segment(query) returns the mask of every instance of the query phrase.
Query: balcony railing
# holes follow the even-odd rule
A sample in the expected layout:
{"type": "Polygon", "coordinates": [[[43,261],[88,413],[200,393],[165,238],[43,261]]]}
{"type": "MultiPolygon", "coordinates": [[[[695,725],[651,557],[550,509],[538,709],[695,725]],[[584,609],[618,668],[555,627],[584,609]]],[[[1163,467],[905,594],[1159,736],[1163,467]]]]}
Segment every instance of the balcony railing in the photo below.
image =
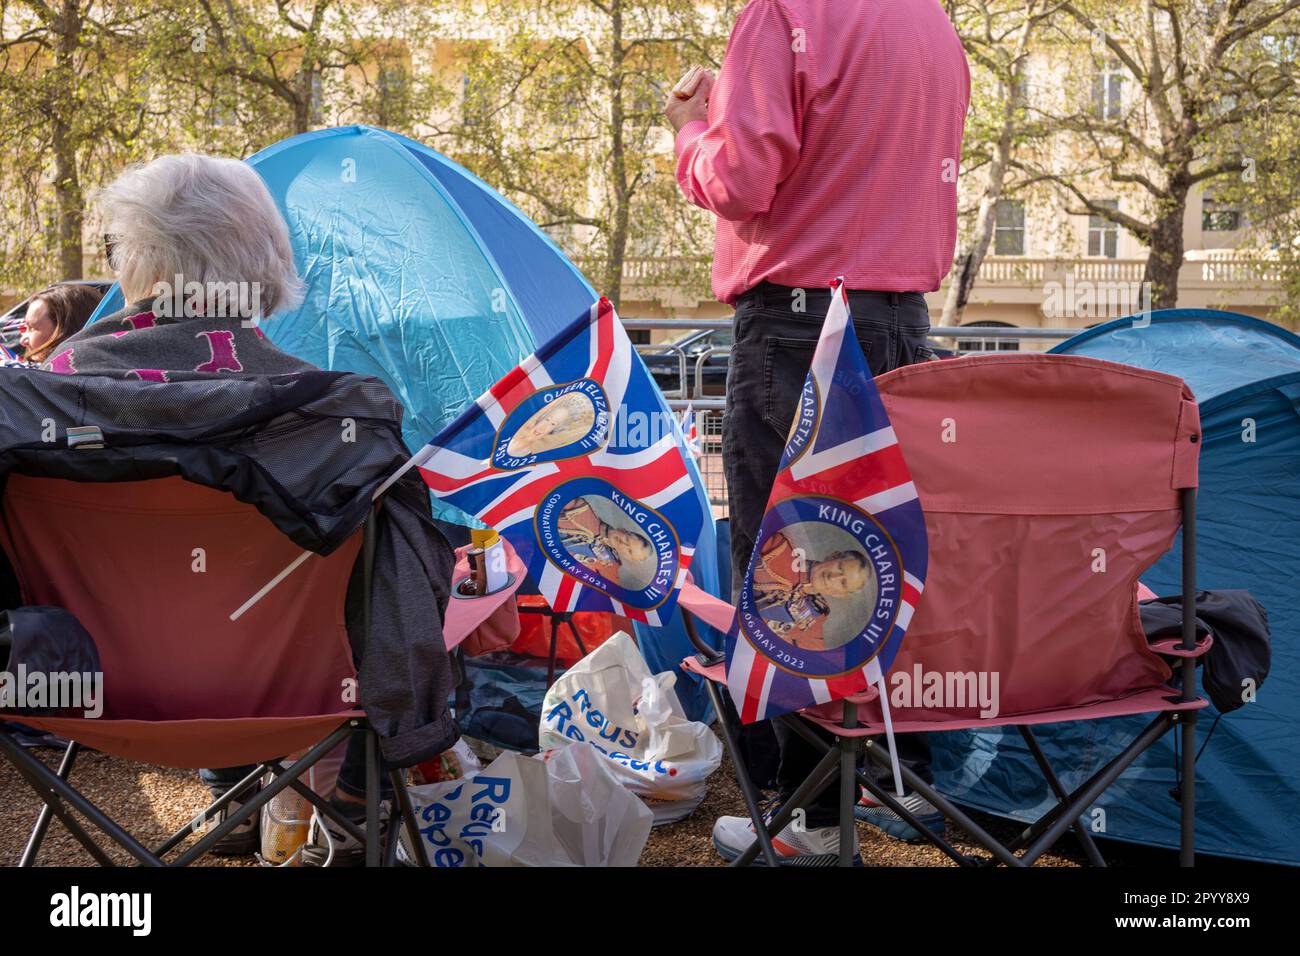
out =
{"type": "MultiPolygon", "coordinates": [[[[1138,283],[1143,279],[1146,259],[1063,258],[1008,256],[989,256],[982,262],[977,285],[992,288],[1014,287],[1040,289],[1050,282],[1084,281],[1093,282],[1138,283]]],[[[1300,262],[1257,258],[1234,254],[1214,253],[1208,258],[1185,261],[1179,275],[1179,286],[1206,288],[1261,287],[1273,286],[1300,269],[1300,262]]],[[[682,276],[707,276],[711,259],[706,256],[677,256],[651,257],[637,256],[624,259],[623,279],[630,288],[645,290],[679,285],[682,276]]],[[[590,278],[600,277],[605,261],[597,258],[579,258],[576,265],[590,278]]]]}

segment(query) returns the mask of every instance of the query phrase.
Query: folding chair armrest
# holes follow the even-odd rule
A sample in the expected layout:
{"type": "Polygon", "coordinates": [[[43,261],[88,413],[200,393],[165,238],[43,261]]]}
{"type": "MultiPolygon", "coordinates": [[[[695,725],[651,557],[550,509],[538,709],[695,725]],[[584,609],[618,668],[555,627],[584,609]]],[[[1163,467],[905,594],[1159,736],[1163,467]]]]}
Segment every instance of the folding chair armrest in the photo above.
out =
{"type": "Polygon", "coordinates": [[[696,657],[700,664],[706,667],[718,664],[725,660],[725,653],[708,645],[699,634],[692,612],[679,605],[685,631],[690,642],[697,652],[696,657]]]}
{"type": "Polygon", "coordinates": [[[1189,650],[1184,647],[1182,638],[1165,638],[1154,642],[1149,645],[1150,650],[1161,655],[1182,658],[1198,658],[1206,654],[1214,642],[1213,635],[1207,633],[1204,637],[1200,638],[1195,647],[1189,650]]]}

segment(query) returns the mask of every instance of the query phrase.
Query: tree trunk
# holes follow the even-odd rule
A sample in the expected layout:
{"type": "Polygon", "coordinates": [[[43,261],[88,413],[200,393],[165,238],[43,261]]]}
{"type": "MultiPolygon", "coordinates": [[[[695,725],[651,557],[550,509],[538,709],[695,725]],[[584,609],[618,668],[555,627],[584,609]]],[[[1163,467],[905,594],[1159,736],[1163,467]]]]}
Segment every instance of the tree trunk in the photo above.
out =
{"type": "Polygon", "coordinates": [[[76,52],[80,42],[81,13],[76,0],[65,0],[54,24],[60,40],[56,56],[57,69],[56,76],[68,85],[66,95],[55,97],[56,106],[50,119],[55,166],[54,187],[57,207],[60,274],[64,280],[82,279],[83,275],[82,233],[84,216],[84,198],[79,179],[76,144],[73,135],[70,112],[75,98],[71,95],[76,76],[76,52]]]}
{"type": "Polygon", "coordinates": [[[1159,201],[1152,223],[1151,242],[1143,279],[1144,283],[1150,290],[1152,309],[1174,309],[1177,303],[1179,273],[1184,260],[1184,220],[1189,189],[1188,172],[1182,169],[1170,177],[1171,188],[1168,194],[1159,201]]]}
{"type": "Polygon", "coordinates": [[[296,96],[292,104],[293,112],[293,131],[295,135],[301,134],[309,131],[312,125],[312,107],[314,98],[313,83],[315,75],[314,70],[304,68],[299,71],[295,85],[296,89],[296,96]]]}
{"type": "MultiPolygon", "coordinates": [[[[611,59],[608,87],[610,102],[609,118],[611,137],[610,160],[610,177],[614,192],[613,222],[608,239],[603,293],[612,302],[616,309],[620,307],[624,264],[629,233],[631,192],[627,179],[626,154],[623,129],[625,117],[623,97],[623,82],[624,52],[622,44],[622,14],[621,3],[616,0],[611,7],[611,59]]],[[[630,333],[632,342],[648,341],[648,333],[630,333]]]]}
{"type": "Polygon", "coordinates": [[[975,231],[967,248],[960,253],[956,261],[942,313],[940,325],[948,327],[960,325],[972,290],[995,233],[997,204],[1002,197],[1013,148],[1018,111],[1022,105],[1018,84],[1020,65],[1036,21],[1034,17],[1036,3],[1030,5],[1008,65],[1000,81],[1004,92],[1001,126],[990,163],[987,182],[977,213],[975,231]]]}
{"type": "Polygon", "coordinates": [[[1014,122],[1014,87],[1012,87],[1000,134],[990,164],[987,183],[978,208],[975,231],[968,246],[957,259],[943,309],[940,324],[945,327],[960,325],[970,295],[995,233],[997,205],[1002,196],[1012,149],[1014,122]]]}
{"type": "MultiPolygon", "coordinates": [[[[969,246],[959,254],[955,264],[939,324],[945,328],[960,325],[980,268],[990,245],[994,230],[997,196],[990,186],[982,197],[977,216],[976,231],[969,246]]],[[[997,193],[1002,187],[999,183],[997,193]]]]}
{"type": "Polygon", "coordinates": [[[83,258],[82,239],[84,215],[84,198],[79,180],[76,153],[67,124],[61,121],[54,121],[53,148],[55,163],[55,180],[54,185],[57,208],[60,275],[63,280],[83,279],[83,258]]]}

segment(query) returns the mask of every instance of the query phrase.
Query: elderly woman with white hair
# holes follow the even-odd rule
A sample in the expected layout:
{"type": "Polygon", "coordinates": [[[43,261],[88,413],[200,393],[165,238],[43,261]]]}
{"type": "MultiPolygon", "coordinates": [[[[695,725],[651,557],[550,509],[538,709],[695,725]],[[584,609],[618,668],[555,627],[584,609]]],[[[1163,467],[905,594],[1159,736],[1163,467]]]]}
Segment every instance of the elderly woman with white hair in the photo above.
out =
{"type": "Polygon", "coordinates": [[[155,381],[171,381],[214,374],[282,374],[313,367],[273,347],[258,327],[260,320],[299,304],[303,286],[295,267],[287,226],[261,178],[249,165],[237,160],[189,154],[167,156],[128,170],[101,192],[99,199],[107,232],[111,239],[110,260],[128,306],[68,339],[44,361],[43,368],[55,372],[117,375],[155,381]]]}
{"type": "MultiPolygon", "coordinates": [[[[41,367],[55,373],[100,375],[160,383],[228,376],[277,376],[316,369],[272,345],[258,326],[261,320],[298,304],[304,287],[296,272],[287,226],[262,180],[252,168],[240,161],[195,155],[169,155],[125,172],[102,192],[100,199],[112,247],[110,256],[128,307],[91,325],[62,343],[41,367]]],[[[306,863],[359,864],[363,858],[362,844],[317,813],[303,858],[306,863]]],[[[364,738],[353,734],[332,801],[336,809],[360,824],[364,819],[364,738]]],[[[213,851],[225,855],[251,854],[257,846],[257,823],[252,821],[227,836],[213,851]]],[[[244,778],[253,767],[201,770],[201,776],[217,798],[244,778]]],[[[425,548],[432,548],[451,565],[450,550],[440,535],[425,548]]],[[[392,794],[385,775],[382,797],[392,794]]],[[[437,623],[423,620],[425,632],[437,623]]]]}

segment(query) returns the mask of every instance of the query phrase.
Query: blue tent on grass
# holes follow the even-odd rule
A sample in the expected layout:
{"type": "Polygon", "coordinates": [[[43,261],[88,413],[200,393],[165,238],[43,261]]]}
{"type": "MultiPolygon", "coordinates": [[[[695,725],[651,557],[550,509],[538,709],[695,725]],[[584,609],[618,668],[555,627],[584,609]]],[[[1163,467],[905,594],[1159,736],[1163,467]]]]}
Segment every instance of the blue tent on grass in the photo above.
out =
{"type": "MultiPolygon", "coordinates": [[[[412,139],[371,126],[348,126],[305,133],[266,148],[247,160],[265,181],[288,224],[299,269],[308,289],[299,309],[270,318],[262,327],[276,345],[318,366],[374,376],[386,382],[405,407],[404,434],[412,450],[421,447],[519,361],[577,317],[597,299],[597,293],[557,246],[513,204],[464,168],[412,139]]],[[[675,668],[691,649],[679,620],[662,629],[638,630],[639,643],[653,670],[675,668]]],[[[707,495],[692,461],[696,489],[709,520],[692,564],[703,587],[717,593],[716,550],[707,495]]],[[[708,708],[703,688],[686,679],[678,683],[684,706],[696,716],[708,708]]],[[[122,307],[115,288],[95,317],[122,307]]]]}
{"type": "MultiPolygon", "coordinates": [[[[1182,309],[1151,312],[1149,325],[1130,316],[1095,327],[1055,347],[1052,352],[1088,356],[1178,375],[1188,383],[1198,400],[1202,426],[1197,528],[1197,583],[1201,589],[1249,589],[1268,610],[1272,635],[1272,669],[1256,700],[1222,717],[1212,706],[1201,712],[1198,729],[1196,837],[1199,852],[1300,866],[1300,515],[1300,338],[1273,324],[1230,312],[1182,309]]],[[[964,803],[1001,815],[1031,821],[1053,802],[1020,735],[1013,731],[945,734],[936,746],[935,767],[939,787],[964,803]]],[[[1176,785],[1173,735],[1166,735],[1122,776],[1105,796],[1103,836],[1158,846],[1178,846],[1178,806],[1168,792],[1176,785]]],[[[1043,727],[1038,737],[1067,788],[1077,785],[1113,756],[1146,720],[1142,717],[1043,727]]],[[[1181,551],[1176,548],[1143,576],[1142,581],[1162,596],[1180,591],[1181,551]]]]}

